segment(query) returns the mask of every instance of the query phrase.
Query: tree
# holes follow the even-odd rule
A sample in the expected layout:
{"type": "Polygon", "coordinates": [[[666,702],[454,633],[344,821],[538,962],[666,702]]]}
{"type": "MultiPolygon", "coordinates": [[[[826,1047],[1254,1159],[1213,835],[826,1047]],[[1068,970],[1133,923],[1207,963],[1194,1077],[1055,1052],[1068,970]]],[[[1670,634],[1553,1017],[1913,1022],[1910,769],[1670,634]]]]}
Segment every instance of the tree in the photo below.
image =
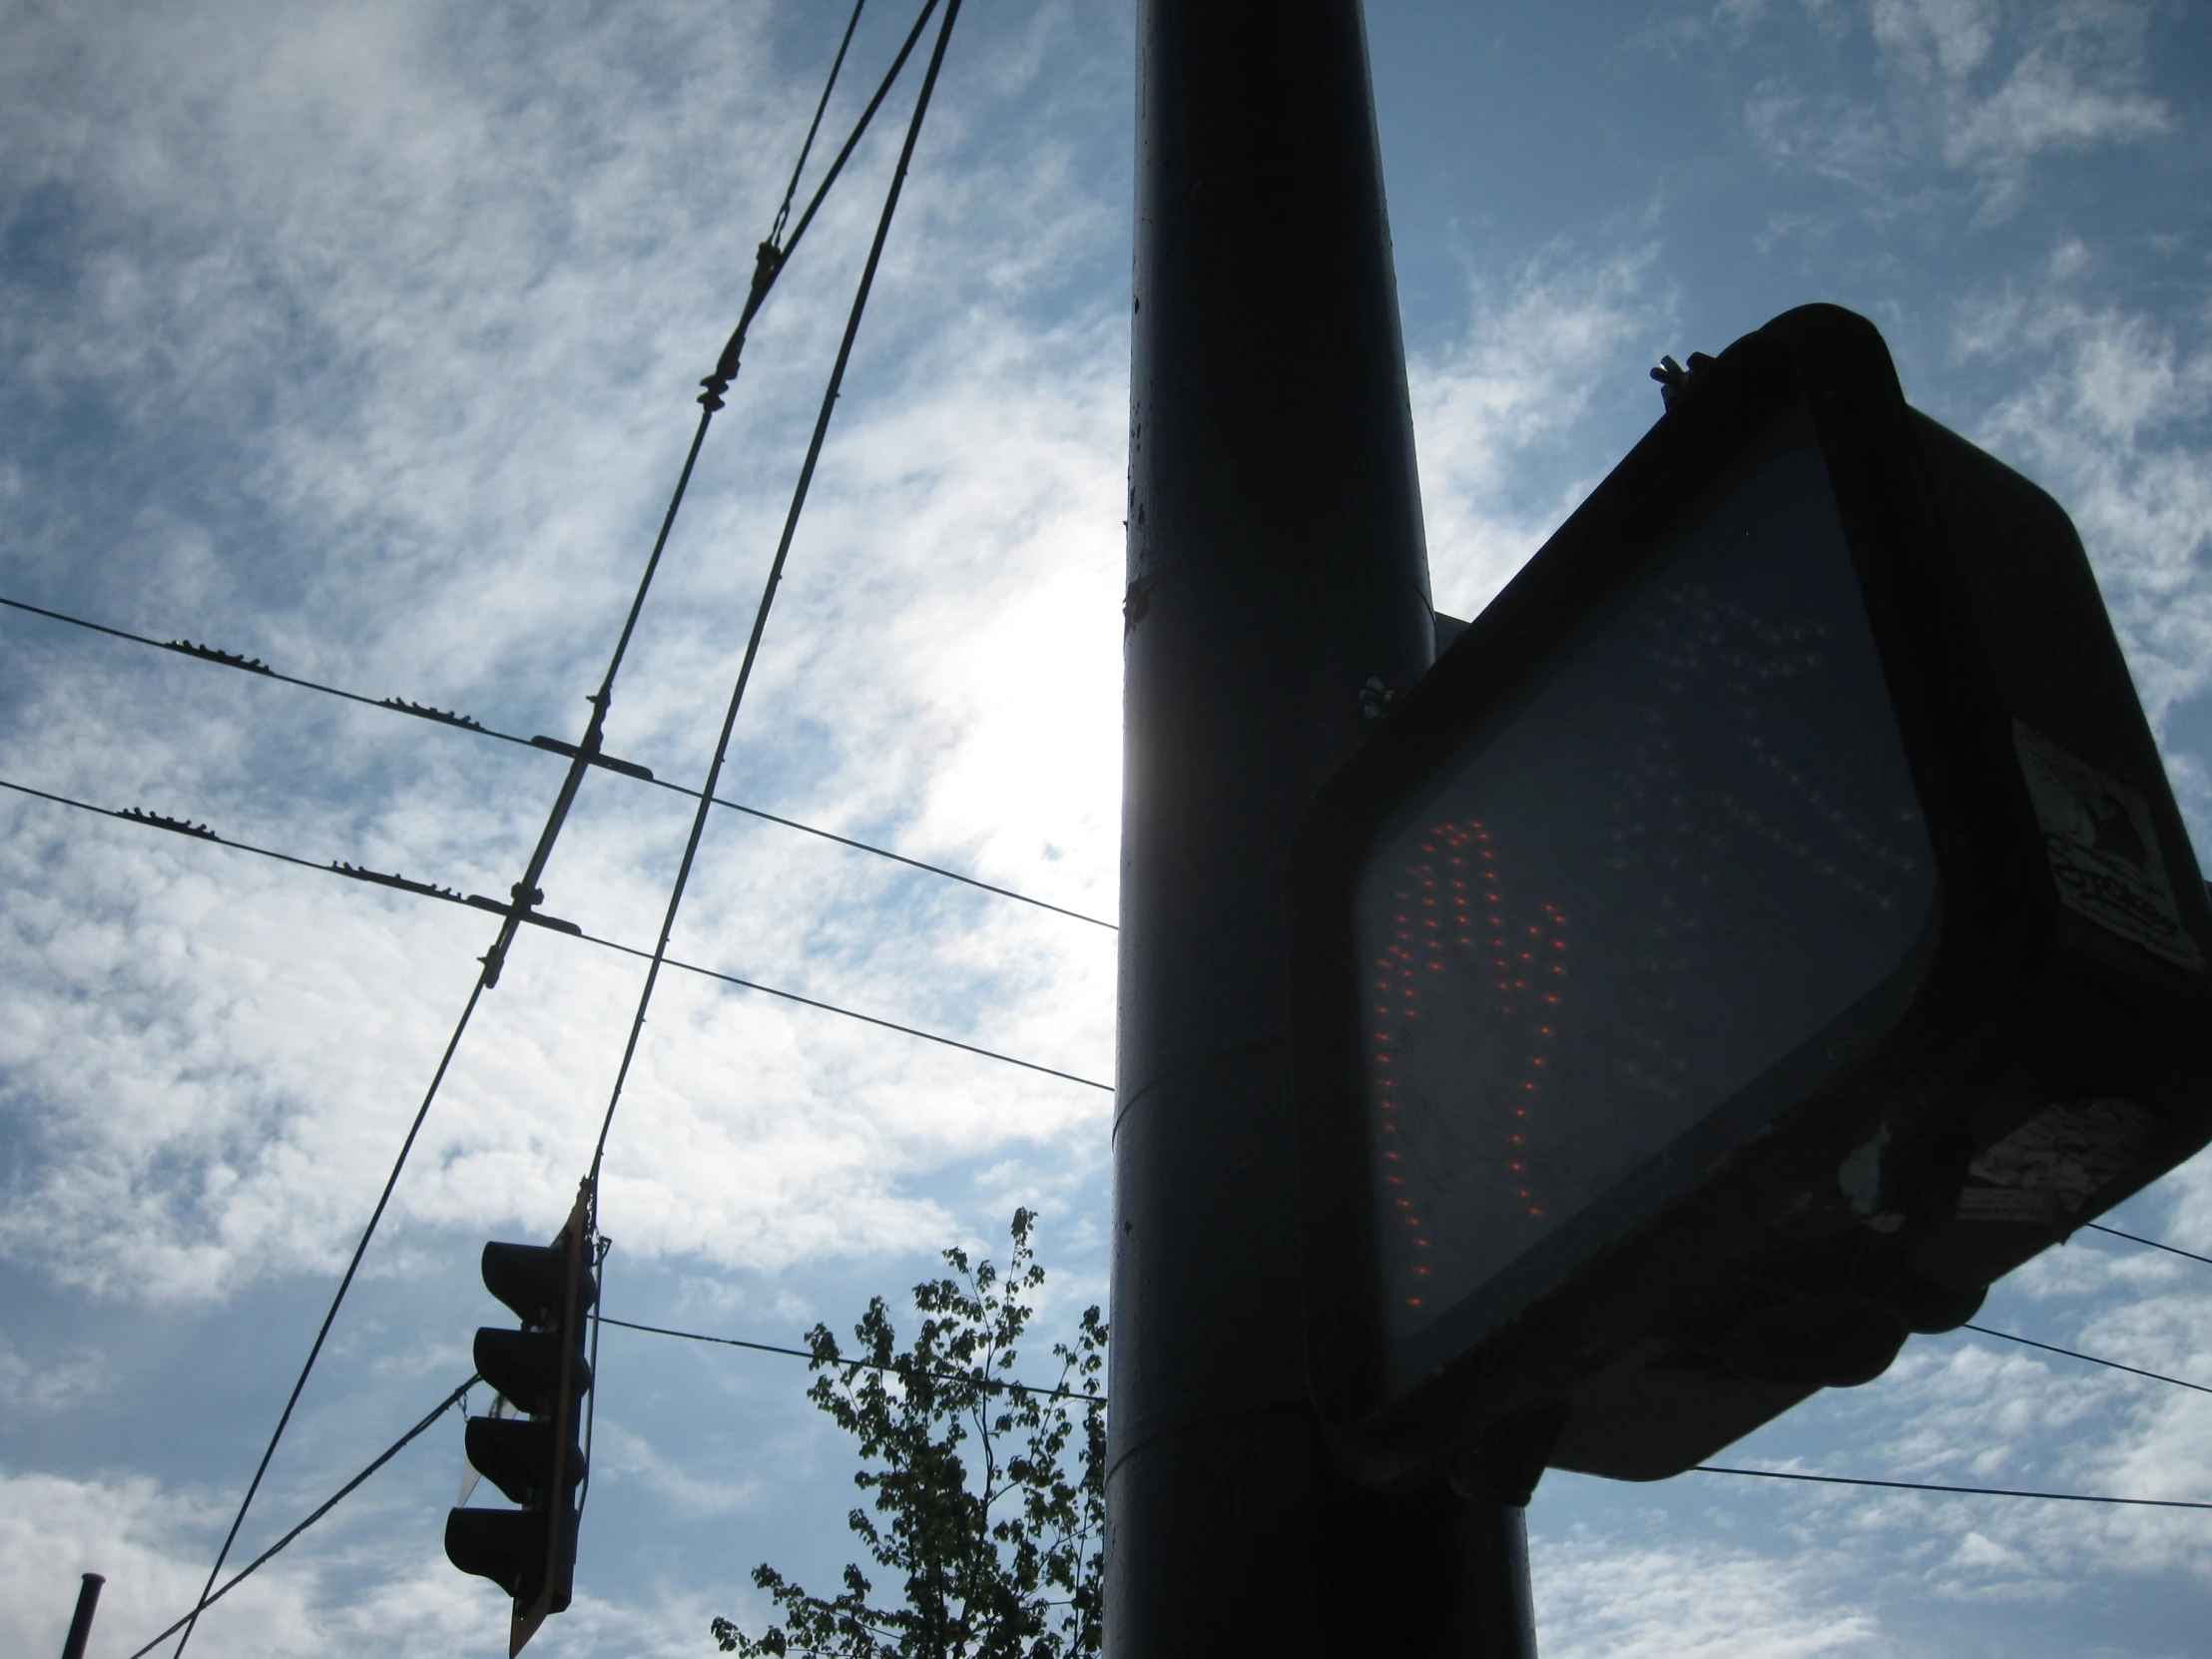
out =
{"type": "Polygon", "coordinates": [[[951,1275],[915,1286],[913,1300],[922,1322],[911,1348],[900,1351],[886,1304],[875,1297],[854,1329],[860,1355],[846,1358],[826,1325],[810,1333],[813,1401],[858,1440],[863,1466],[854,1477],[881,1519],[856,1506],[847,1519],[878,1565],[901,1577],[903,1599],[883,1604],[858,1564],[846,1565],[840,1595],[819,1598],[764,1562],[752,1576],[777,1605],[779,1621],[755,1638],[719,1616],[711,1630],[724,1652],[817,1659],[1065,1659],[1099,1653],[1101,1645],[1105,1424],[1101,1384],[1107,1329],[1096,1306],[1083,1313],[1073,1344],[1054,1344],[1060,1375],[1051,1387],[1022,1384],[1013,1376],[1018,1344],[1035,1310],[1025,1299],[1046,1281],[1029,1243],[1036,1216],[1023,1208],[1012,1217],[1012,1254],[1005,1273],[954,1248],[942,1253],[951,1275]]]}

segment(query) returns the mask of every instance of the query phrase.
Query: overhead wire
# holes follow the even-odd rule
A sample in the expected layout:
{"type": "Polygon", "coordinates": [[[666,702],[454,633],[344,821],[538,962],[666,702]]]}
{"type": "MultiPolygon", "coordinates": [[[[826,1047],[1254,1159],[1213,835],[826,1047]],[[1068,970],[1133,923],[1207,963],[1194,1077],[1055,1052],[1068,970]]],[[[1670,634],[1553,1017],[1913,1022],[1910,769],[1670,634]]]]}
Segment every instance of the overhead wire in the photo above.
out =
{"type": "MultiPolygon", "coordinates": [[[[741,1339],[721,1337],[626,1321],[595,1314],[594,1321],[627,1330],[781,1356],[812,1360],[822,1359],[824,1363],[893,1374],[901,1372],[897,1365],[855,1359],[839,1355],[820,1357],[811,1351],[741,1339]]],[[[979,1378],[967,1373],[942,1371],[929,1374],[939,1379],[976,1384],[990,1389],[1076,1399],[1099,1404],[1107,1404],[1107,1397],[1063,1386],[1049,1387],[990,1378],[979,1378]]]]}
{"type": "MultiPolygon", "coordinates": [[[[0,606],[134,643],[249,672],[287,685],[338,698],[381,711],[414,717],[540,754],[559,755],[564,749],[502,731],[467,716],[394,696],[378,699],[274,669],[256,659],[181,640],[167,642],[0,595],[0,606]]],[[[713,805],[1102,928],[1115,931],[1116,923],[963,872],[730,799],[715,796],[713,805]]],[[[616,766],[614,772],[695,801],[701,792],[641,769],[616,766]]],[[[602,755],[597,762],[605,768],[610,758],[602,755]]]]}
{"type": "Polygon", "coordinates": [[[586,1180],[595,1196],[608,1135],[636,1051],[670,938],[705,831],[708,815],[790,551],[811,486],[882,253],[962,0],[946,0],[944,13],[884,201],[754,619],[686,845],[672,885],[663,921],[614,1081],[586,1180]]]}
{"type": "MultiPolygon", "coordinates": [[[[809,208],[781,250],[765,242],[757,258],[752,286],[738,324],[712,372],[703,383],[702,413],[598,691],[586,699],[592,711],[579,744],[563,747],[571,761],[521,878],[511,888],[512,903],[502,906],[494,900],[479,900],[479,907],[498,910],[503,918],[498,937],[481,959],[481,970],[446,1053],[388,1176],[384,1192],[327,1312],[315,1342],[233,1522],[208,1582],[212,1587],[243,1524],[260,1483],[351,1282],[353,1272],[375,1230],[452,1055],[482,992],[495,987],[520,926],[529,921],[543,919],[533,914],[544,896],[539,882],[586,772],[601,761],[603,735],[617,677],[683,501],[714,413],[724,406],[723,395],[735,375],[746,332],[770,288],[906,60],[937,0],[927,0],[889,71],[819,188],[809,208]]],[[[716,770],[702,796],[691,842],[696,847],[722,756],[718,749],[716,770]]],[[[198,1608],[186,1619],[172,1659],[181,1659],[197,1624],[198,1608]]],[[[891,189],[894,201],[912,149],[914,133],[910,130],[891,189]]],[[[942,57],[944,41],[941,34],[922,93],[923,107],[942,57]]],[[[881,247],[880,233],[866,267],[870,278],[881,247]]],[[[761,630],[758,623],[745,665],[749,671],[761,630]]],[[[188,825],[165,821],[163,827],[200,834],[188,825]]],[[[838,358],[839,373],[850,347],[850,330],[838,358]]],[[[212,655],[207,649],[179,645],[191,655],[212,655]]],[[[949,0],[948,17],[957,13],[959,0],[949,0]]],[[[810,452],[809,471],[822,434],[818,429],[815,450],[810,452]]],[[[722,743],[727,747],[730,725],[726,721],[722,743]]],[[[655,960],[665,954],[666,932],[655,960]]],[[[603,1150],[606,1130],[603,1123],[599,1144],[603,1150]]],[[[599,1159],[595,1153],[593,1173],[596,1178],[599,1159]]],[[[232,666],[250,667],[250,659],[232,666]]]]}
{"type": "Polygon", "coordinates": [[[822,124],[866,0],[855,0],[785,191],[766,242],[779,246],[801,178],[822,124]]]}
{"type": "MultiPolygon", "coordinates": [[[[785,1000],[838,1014],[851,1019],[1107,1093],[1114,1092],[1114,1085],[927,1031],[734,975],[664,956],[663,965],[785,1000]]],[[[650,959],[653,953],[582,932],[577,937],[643,959],[650,959]]]]}
{"type": "Polygon", "coordinates": [[[181,1654],[234,1543],[327,1338],[339,1310],[392,1195],[398,1179],[466,1029],[486,987],[480,976],[464,1005],[369,1218],[361,1234],[238,1509],[201,1594],[201,1602],[185,1620],[177,1651],[181,1654]]]}
{"type": "Polygon", "coordinates": [[[1949,1484],[1699,1464],[1692,1467],[1692,1472],[1863,1487],[1873,1487],[1951,1494],[2000,1496],[2070,1502],[2212,1511],[2212,1501],[2161,1499],[1949,1484]]]}
{"type": "Polygon", "coordinates": [[[2149,1380],[2204,1393],[2212,1393],[2212,1386],[2164,1375],[2110,1360],[1971,1323],[1966,1323],[1959,1329],[2149,1380]]]}
{"type": "MultiPolygon", "coordinates": [[[[2099,1504],[2203,1510],[2212,1509],[2212,1501],[2161,1499],[1949,1484],[1699,1464],[1693,1471],[1761,1478],[1965,1495],[1987,1495],[2099,1504]]],[[[1957,1329],[2193,1391],[2212,1394],[2212,1386],[1967,1321],[1957,1329]]],[[[2159,1242],[2090,1222],[2084,1226],[2140,1245],[2184,1256],[2212,1266],[2212,1260],[2159,1242]]]]}
{"type": "MultiPolygon", "coordinates": [[[[0,788],[81,812],[181,833],[193,838],[314,872],[391,888],[446,903],[469,905],[476,895],[464,896],[456,889],[336,862],[320,862],[218,833],[208,827],[134,809],[118,811],[0,778],[0,788]]],[[[828,1012],[991,1060],[1110,1093],[1112,1084],[762,982],[668,956],[663,963],[671,968],[828,1012]]],[[[652,951],[591,933],[553,916],[537,915],[530,918],[539,925],[584,942],[643,960],[651,960],[652,951]]]]}
{"type": "Polygon", "coordinates": [[[313,1511],[212,1593],[205,1590],[194,1609],[133,1652],[128,1659],[141,1659],[171,1635],[185,1628],[203,1612],[289,1545],[438,1420],[448,1410],[461,1401],[482,1377],[473,1375],[313,1511]]]}
{"type": "Polygon", "coordinates": [[[2212,1257],[2208,1257],[2164,1243],[2146,1238],[2097,1223],[2086,1223],[2083,1230],[2098,1232],[2142,1246],[2185,1258],[2212,1267],[2212,1257]]]}

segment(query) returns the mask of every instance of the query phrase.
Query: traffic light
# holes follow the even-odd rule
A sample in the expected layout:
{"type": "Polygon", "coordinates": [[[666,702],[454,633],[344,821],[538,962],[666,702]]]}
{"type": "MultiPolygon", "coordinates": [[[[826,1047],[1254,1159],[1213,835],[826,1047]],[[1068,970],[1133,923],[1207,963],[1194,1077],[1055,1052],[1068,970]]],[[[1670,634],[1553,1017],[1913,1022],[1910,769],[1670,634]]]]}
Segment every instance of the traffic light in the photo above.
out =
{"type": "Polygon", "coordinates": [[[577,1538],[576,1488],[586,1472],[580,1432],[584,1396],[593,1384],[584,1339],[586,1317],[596,1298],[587,1182],[563,1233],[548,1246],[493,1242],[483,1247],[482,1274],[486,1289],[520,1318],[521,1329],[480,1328],[474,1342],[475,1364],[484,1381],[523,1415],[470,1417],[464,1435],[469,1464],[521,1507],[511,1510],[457,1507],[448,1512],[445,1553],[460,1570],[492,1579],[513,1598],[509,1659],[521,1650],[546,1616],[570,1605],[577,1538]]]}
{"type": "Polygon", "coordinates": [[[1311,1378],[1344,1460],[1369,1480],[1405,1480],[1439,1468],[1511,1492],[1546,1464],[1630,1479],[1676,1474],[1817,1390],[1878,1377],[1909,1338],[1969,1320],[1989,1285],[2212,1140],[2212,905],[2080,542],[2062,510],[2031,483],[1906,405],[1880,334],[1851,312],[1815,305],[1779,317],[1679,383],[1660,422],[1320,792],[1300,830],[1289,895],[1311,1378]]]}

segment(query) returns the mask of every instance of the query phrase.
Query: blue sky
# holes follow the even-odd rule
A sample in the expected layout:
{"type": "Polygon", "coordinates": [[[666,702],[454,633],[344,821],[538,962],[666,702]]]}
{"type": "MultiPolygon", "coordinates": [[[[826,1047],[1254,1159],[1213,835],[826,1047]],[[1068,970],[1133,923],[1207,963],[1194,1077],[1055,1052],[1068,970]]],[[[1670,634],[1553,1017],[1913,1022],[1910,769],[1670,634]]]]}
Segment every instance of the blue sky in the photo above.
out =
{"type": "MultiPolygon", "coordinates": [[[[649,0],[623,7],[174,3],[8,11],[0,95],[0,593],[520,732],[574,736],[832,47],[841,6],[649,0]]],[[[1471,615],[1660,412],[1646,369],[1820,297],[1876,318],[1916,403],[2051,488],[2080,524],[2200,847],[2212,828],[2212,23],[2189,5],[1906,0],[1532,7],[1374,0],[1370,22],[1437,603],[1471,615]]],[[[58,1648],[80,1570],[111,1575],[93,1652],[123,1655],[189,1605],[488,939],[488,918],[16,798],[0,802],[0,1647],[58,1648]]],[[[746,713],[725,794],[1105,916],[1114,901],[1132,52],[1127,5],[968,0],[746,713]]],[[[1042,1211],[1051,1327],[1104,1295],[1105,1095],[681,976],[665,985],[608,1155],[609,1313],[777,1342],[914,1282],[944,1243],[990,1246],[1019,1202],[1042,1211]]],[[[2201,1646],[2212,1522],[2193,1515],[1684,1479],[1636,1488],[1553,1474],[1529,1511],[1546,1655],[2180,1655],[2201,1646]]],[[[100,803],[188,816],[236,838],[495,893],[514,880],[559,775],[555,760],[9,613],[0,620],[0,778],[100,803]]],[[[240,1546],[256,1553],[467,1375],[481,1240],[550,1234],[587,1155],[638,979],[634,963],[533,933],[475,1025],[240,1546]]],[[[804,1403],[798,1363],[609,1332],[578,1608],[538,1638],[545,1653],[699,1654],[714,1613],[758,1620],[757,1560],[823,1581],[846,1558],[847,1451],[804,1403]]],[[[676,941],[684,957],[1097,1078],[1111,1068],[1112,935],[727,814],[715,821],[676,941]]],[[[762,318],[616,697],[609,747],[676,780],[700,777],[897,134],[870,141],[762,318]]],[[[1819,1397],[1730,1456],[1837,1472],[2212,1499],[2212,1402],[1977,1338],[1920,1339],[1880,1382],[1819,1397]]],[[[440,1425],[205,1623],[201,1642],[231,1654],[497,1652],[502,1598],[445,1565],[438,1534],[460,1472],[458,1419],[440,1425]]],[[[1998,1289],[1986,1323],[2212,1383],[2212,1271],[2102,1241],[2071,1244],[1998,1289]]],[[[681,799],[595,774],[546,881],[549,908],[609,937],[647,944],[689,821],[681,799]]],[[[2122,1226],[2212,1248],[2212,1177],[2198,1164],[2127,1206],[2122,1226]]],[[[904,19],[872,0],[855,63],[880,65],[904,19]]]]}

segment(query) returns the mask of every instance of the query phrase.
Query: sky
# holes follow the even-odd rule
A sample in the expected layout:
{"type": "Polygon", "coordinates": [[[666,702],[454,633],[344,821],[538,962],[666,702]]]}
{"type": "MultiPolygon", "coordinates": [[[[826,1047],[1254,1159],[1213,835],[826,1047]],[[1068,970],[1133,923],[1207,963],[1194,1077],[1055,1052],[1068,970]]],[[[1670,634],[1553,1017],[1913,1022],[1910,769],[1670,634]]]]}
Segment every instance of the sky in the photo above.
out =
{"type": "MultiPolygon", "coordinates": [[[[188,0],[62,8],[13,0],[0,26],[0,597],[259,658],[281,672],[464,713],[503,732],[575,738],[821,85],[844,8],[774,0],[457,5],[444,0],[188,0]]],[[[2212,14],[2179,0],[1709,0],[1563,7],[1370,0],[1371,39],[1436,603],[1472,616],[1660,413],[1651,363],[1721,346],[1792,304],[1827,298],[1876,320],[1916,404],[2054,492],[2080,527],[2198,846],[2212,827],[2212,14]]],[[[480,914],[11,794],[0,810],[0,1648],[57,1651],[83,1570],[109,1575],[91,1652],[124,1656],[190,1606],[495,928],[480,914]]],[[[1110,921],[1115,902],[1134,23],[1122,0],[970,0],[960,20],[734,745],[724,795],[1110,921]]],[[[1039,1210],[1046,1338],[1105,1296],[1109,1094],[694,975],[665,978],[608,1149],[609,1315],[780,1344],[915,1283],[947,1244],[1001,1252],[1015,1206],[1039,1210]]],[[[1551,1473],[1528,1512],[1546,1658],[2193,1654],[2212,1582],[2212,1516],[1687,1476],[1635,1486],[1551,1473]]],[[[556,758],[9,611],[0,613],[0,779],[112,809],[140,807],[292,854],[499,894],[517,877],[561,774],[556,758]]],[[[551,1236],[588,1158],[641,974],[634,959],[533,930],[473,1023],[238,1547],[256,1555],[469,1375],[483,1240],[551,1236]]],[[[806,1401],[800,1362],[608,1330],[577,1601],[533,1653],[704,1654],[715,1614],[761,1623],[756,1562],[822,1584],[849,1557],[850,1447],[806,1401]]],[[[716,814],[675,935],[678,957],[1099,1082],[1112,1079],[1113,933],[760,821],[716,814]]],[[[701,779],[910,97],[911,73],[762,313],[616,690],[607,748],[674,781],[701,779]]],[[[1892,1478],[2212,1500],[2212,1400],[1993,1340],[1920,1337],[1878,1382],[1823,1394],[1730,1450],[1730,1462],[1892,1478]]],[[[459,1417],[447,1417],[204,1621],[194,1652],[495,1654],[505,1599],[444,1562],[440,1528],[461,1476],[459,1417]]],[[[2212,1384],[2212,1268],[2085,1234],[1996,1288],[1982,1323],[2212,1384]]],[[[605,938],[649,946],[690,821],[684,798],[595,772],[546,874],[546,908],[605,938]]],[[[2108,1218],[2133,1232],[2212,1252],[2212,1165],[2200,1159],[2108,1218]]],[[[830,125],[849,117],[911,13],[871,0],[830,125]]]]}

